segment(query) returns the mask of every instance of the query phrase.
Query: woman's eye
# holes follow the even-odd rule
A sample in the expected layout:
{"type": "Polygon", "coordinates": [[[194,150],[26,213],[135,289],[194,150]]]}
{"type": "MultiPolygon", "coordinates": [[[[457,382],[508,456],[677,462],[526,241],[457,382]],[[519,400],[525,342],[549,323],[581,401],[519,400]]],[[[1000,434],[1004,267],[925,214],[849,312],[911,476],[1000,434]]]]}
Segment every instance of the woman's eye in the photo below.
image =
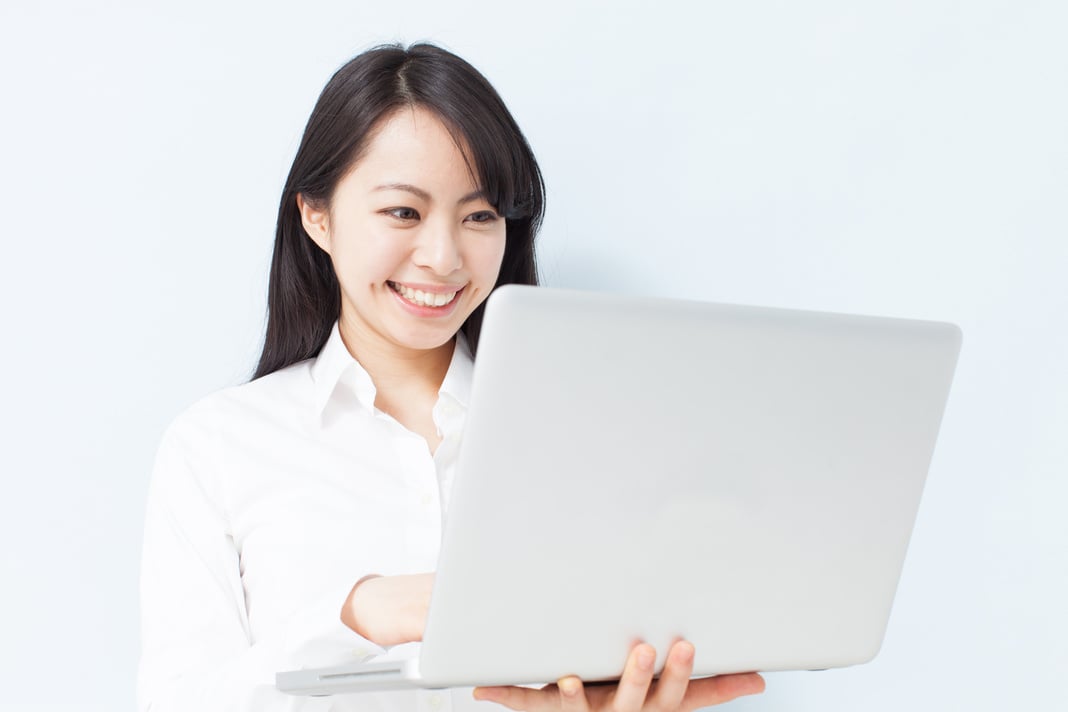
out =
{"type": "Polygon", "coordinates": [[[480,211],[470,215],[467,219],[472,222],[481,224],[493,222],[499,218],[496,213],[492,211],[480,211]]]}
{"type": "Polygon", "coordinates": [[[404,207],[399,207],[397,208],[393,208],[383,211],[385,214],[403,221],[419,220],[419,214],[415,209],[404,207]]]}

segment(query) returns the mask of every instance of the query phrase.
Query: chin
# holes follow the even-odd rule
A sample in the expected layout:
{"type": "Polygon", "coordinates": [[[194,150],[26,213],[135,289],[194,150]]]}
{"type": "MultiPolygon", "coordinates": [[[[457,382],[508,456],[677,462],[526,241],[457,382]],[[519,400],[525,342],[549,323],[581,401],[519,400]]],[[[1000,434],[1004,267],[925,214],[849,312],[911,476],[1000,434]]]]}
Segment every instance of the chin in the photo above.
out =
{"type": "Polygon", "coordinates": [[[439,348],[449,343],[455,336],[459,329],[457,329],[423,330],[419,333],[395,333],[394,342],[398,345],[408,349],[426,351],[439,348]]]}

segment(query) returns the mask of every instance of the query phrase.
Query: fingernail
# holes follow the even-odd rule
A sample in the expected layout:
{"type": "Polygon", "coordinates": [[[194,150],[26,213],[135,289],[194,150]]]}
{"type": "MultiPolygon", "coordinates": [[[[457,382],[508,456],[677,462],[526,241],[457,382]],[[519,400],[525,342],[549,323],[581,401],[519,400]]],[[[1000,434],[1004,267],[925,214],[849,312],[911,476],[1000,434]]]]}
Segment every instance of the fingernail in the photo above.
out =
{"type": "Polygon", "coordinates": [[[577,695],[580,689],[580,684],[577,680],[571,679],[560,681],[559,688],[563,695],[570,697],[577,695]]]}
{"type": "Polygon", "coordinates": [[[694,654],[694,649],[691,644],[683,642],[683,643],[677,645],[674,653],[674,657],[677,662],[683,664],[687,664],[692,661],[694,654]]]}
{"type": "Polygon", "coordinates": [[[655,654],[648,650],[641,650],[638,655],[638,667],[643,670],[648,670],[652,669],[655,659],[655,654]]]}

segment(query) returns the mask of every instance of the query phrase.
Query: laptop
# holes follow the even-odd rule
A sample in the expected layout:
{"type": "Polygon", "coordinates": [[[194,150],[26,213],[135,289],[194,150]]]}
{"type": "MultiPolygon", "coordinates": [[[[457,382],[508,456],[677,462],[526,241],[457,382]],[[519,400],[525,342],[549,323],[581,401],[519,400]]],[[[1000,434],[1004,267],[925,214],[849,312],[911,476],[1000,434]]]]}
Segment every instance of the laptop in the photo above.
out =
{"type": "Polygon", "coordinates": [[[947,323],[717,304],[508,285],[493,292],[486,308],[467,419],[423,642],[415,659],[278,672],[277,689],[304,696],[376,690],[543,683],[574,674],[588,681],[619,679],[631,644],[642,639],[657,648],[659,671],[671,642],[681,637],[695,644],[694,678],[733,672],[825,669],[867,662],[881,646],[959,352],[961,330],[947,323]]]}

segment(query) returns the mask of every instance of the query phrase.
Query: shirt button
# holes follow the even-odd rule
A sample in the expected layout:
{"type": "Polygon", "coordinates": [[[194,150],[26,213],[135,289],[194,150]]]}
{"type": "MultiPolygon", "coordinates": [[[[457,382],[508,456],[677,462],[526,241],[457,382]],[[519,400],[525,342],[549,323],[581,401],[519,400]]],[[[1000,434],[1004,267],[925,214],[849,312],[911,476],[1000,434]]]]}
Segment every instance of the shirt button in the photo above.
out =
{"type": "Polygon", "coordinates": [[[438,710],[442,707],[443,701],[442,695],[439,693],[434,693],[429,699],[429,704],[430,708],[434,710],[438,710]]]}
{"type": "Polygon", "coordinates": [[[433,497],[429,494],[424,494],[421,498],[420,503],[425,507],[429,507],[433,502],[433,497]]]}

